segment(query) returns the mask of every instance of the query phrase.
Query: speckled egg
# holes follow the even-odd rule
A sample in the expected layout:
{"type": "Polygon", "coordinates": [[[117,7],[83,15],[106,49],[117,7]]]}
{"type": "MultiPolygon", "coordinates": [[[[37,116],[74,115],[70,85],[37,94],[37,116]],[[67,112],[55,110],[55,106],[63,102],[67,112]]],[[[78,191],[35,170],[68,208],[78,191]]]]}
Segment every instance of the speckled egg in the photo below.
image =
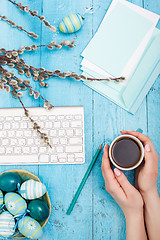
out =
{"type": "Polygon", "coordinates": [[[34,219],[28,216],[27,216],[23,217],[23,218],[19,220],[18,225],[18,229],[21,234],[28,238],[33,239],[39,239],[42,235],[43,233],[41,225],[34,219]]]}
{"type": "Polygon", "coordinates": [[[19,194],[12,192],[8,193],[7,193],[4,198],[4,202],[7,209],[11,214],[16,215],[23,215],[26,211],[27,207],[27,203],[26,202],[19,194]]]}
{"type": "Polygon", "coordinates": [[[3,193],[0,189],[0,207],[3,203],[3,193]]]}
{"type": "Polygon", "coordinates": [[[80,29],[83,25],[83,19],[81,15],[79,14],[72,14],[74,13],[71,14],[63,19],[59,26],[60,31],[64,33],[72,33],[77,31],[80,30],[80,29]]]}
{"type": "Polygon", "coordinates": [[[15,230],[15,222],[14,217],[8,212],[7,211],[3,212],[0,216],[0,235],[6,238],[12,236],[14,234],[15,230]]]}
{"type": "Polygon", "coordinates": [[[40,182],[36,181],[32,179],[31,179],[29,180],[28,180],[23,183],[22,184],[19,192],[23,198],[30,200],[39,198],[45,194],[46,193],[46,189],[45,185],[40,182]]]}

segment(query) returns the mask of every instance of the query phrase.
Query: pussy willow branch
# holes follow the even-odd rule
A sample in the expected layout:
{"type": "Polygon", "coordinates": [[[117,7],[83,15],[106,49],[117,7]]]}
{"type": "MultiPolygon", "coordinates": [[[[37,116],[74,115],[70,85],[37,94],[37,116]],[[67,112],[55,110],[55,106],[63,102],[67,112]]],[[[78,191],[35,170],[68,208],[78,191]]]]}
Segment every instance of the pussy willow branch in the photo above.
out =
{"type": "Polygon", "coordinates": [[[47,21],[46,21],[44,16],[38,15],[38,11],[35,10],[31,11],[29,7],[30,6],[23,6],[22,3],[17,3],[14,1],[10,0],[8,1],[12,3],[22,11],[27,12],[29,12],[32,17],[36,17],[41,21],[43,22],[45,26],[49,28],[51,31],[55,32],[56,30],[56,28],[47,21]]]}

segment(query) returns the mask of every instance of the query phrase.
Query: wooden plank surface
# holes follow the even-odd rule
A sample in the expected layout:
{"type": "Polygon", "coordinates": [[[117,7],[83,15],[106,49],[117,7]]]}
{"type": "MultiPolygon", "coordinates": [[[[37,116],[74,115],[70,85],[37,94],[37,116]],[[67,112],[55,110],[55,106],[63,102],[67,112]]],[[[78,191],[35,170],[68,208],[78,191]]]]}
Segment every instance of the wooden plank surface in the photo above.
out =
{"type": "MultiPolygon", "coordinates": [[[[85,186],[71,215],[66,217],[66,211],[79,184],[98,146],[102,143],[111,142],[113,138],[119,135],[119,131],[123,129],[130,129],[135,130],[139,127],[143,129],[144,133],[149,135],[160,156],[160,121],[159,117],[160,113],[160,79],[157,79],[151,90],[135,115],[132,115],[128,113],[82,84],[73,80],[66,80],[54,78],[48,81],[49,89],[40,89],[41,93],[50,100],[53,105],[58,106],[70,106],[83,105],[85,110],[85,135],[86,157],[86,163],[81,166],[77,165],[29,166],[21,166],[15,167],[7,166],[0,167],[1,172],[7,169],[16,168],[24,169],[36,173],[46,185],[51,199],[52,207],[52,213],[48,223],[44,229],[44,234],[41,239],[44,240],[52,239],[57,240],[92,240],[125,240],[125,220],[122,211],[109,194],[104,191],[104,183],[100,169],[102,154],[99,158],[85,186]]],[[[48,43],[53,40],[59,41],[76,39],[76,47],[73,49],[50,50],[41,48],[35,53],[28,53],[24,54],[24,59],[30,64],[37,66],[42,66],[49,70],[59,69],[66,71],[71,71],[80,72],[79,67],[81,59],[80,54],[93,35],[96,31],[108,8],[111,1],[105,0],[87,0],[75,1],[67,0],[63,1],[53,0],[34,0],[36,1],[22,0],[23,4],[29,5],[32,10],[35,9],[41,14],[45,15],[48,21],[57,27],[63,17],[71,13],[83,13],[85,9],[93,5],[95,11],[93,15],[86,15],[85,22],[83,29],[76,33],[71,35],[65,35],[59,32],[52,33],[37,20],[22,12],[6,0],[1,0],[1,13],[30,31],[34,31],[40,36],[38,40],[33,40],[24,33],[12,28],[0,20],[0,46],[9,49],[18,48],[22,45],[41,44],[48,43]]],[[[160,4],[158,0],[132,0],[133,3],[160,14],[160,4]]],[[[19,102],[3,92],[0,92],[0,107],[20,107],[19,102]]],[[[26,106],[43,106],[43,101],[35,101],[26,94],[23,99],[26,106]]],[[[134,171],[125,173],[133,184],[134,178],[134,171]]],[[[39,90],[39,86],[33,81],[32,86],[39,90]]],[[[157,183],[160,189],[160,176],[157,183]]]]}

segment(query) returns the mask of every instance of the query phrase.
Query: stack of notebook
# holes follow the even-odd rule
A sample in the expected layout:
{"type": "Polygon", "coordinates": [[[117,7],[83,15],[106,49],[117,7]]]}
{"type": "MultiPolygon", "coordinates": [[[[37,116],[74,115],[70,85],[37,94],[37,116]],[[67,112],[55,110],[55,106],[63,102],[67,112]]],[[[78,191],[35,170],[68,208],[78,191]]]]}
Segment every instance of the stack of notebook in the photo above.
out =
{"type": "Polygon", "coordinates": [[[160,15],[158,15],[124,0],[113,0],[98,30],[92,39],[82,53],[83,59],[81,63],[81,69],[86,76],[96,78],[120,77],[121,76],[125,77],[125,80],[119,83],[103,81],[99,82],[100,81],[84,81],[85,84],[128,111],[134,114],[140,105],[154,82],[160,73],[160,31],[156,27],[160,15]]]}

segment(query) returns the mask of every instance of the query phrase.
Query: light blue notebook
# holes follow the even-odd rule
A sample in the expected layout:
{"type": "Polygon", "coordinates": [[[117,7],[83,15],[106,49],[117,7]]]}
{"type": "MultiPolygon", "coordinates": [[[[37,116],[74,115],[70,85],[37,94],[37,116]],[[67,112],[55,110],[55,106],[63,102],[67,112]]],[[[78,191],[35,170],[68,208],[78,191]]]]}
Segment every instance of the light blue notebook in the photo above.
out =
{"type": "Polygon", "coordinates": [[[101,25],[97,32],[83,52],[82,56],[88,60],[113,76],[117,77],[120,76],[128,62],[132,57],[138,47],[146,35],[153,27],[154,23],[145,18],[132,9],[126,6],[120,2],[115,5],[114,11],[110,12],[109,16],[107,18],[101,25]]]}
{"type": "MultiPolygon", "coordinates": [[[[160,72],[160,30],[155,29],[152,36],[142,57],[134,73],[127,86],[117,85],[116,89],[114,83],[106,82],[107,81],[102,82],[98,82],[94,81],[95,82],[84,81],[85,84],[117,104],[126,110],[134,114],[142,102],[151,87],[158,76],[160,72]]],[[[80,68],[84,71],[84,74],[95,78],[102,78],[102,76],[84,67],[80,68]]]]}

